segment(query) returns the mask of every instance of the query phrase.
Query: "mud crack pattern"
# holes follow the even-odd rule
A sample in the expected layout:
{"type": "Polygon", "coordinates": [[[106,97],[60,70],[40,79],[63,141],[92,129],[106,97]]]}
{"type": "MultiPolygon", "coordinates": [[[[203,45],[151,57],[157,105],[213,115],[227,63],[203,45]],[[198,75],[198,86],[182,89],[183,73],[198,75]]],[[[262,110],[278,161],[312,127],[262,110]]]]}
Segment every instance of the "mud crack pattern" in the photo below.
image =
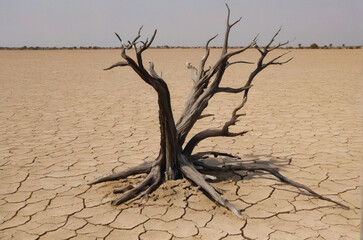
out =
{"type": "MultiPolygon", "coordinates": [[[[223,208],[217,206],[186,180],[166,182],[145,201],[137,200],[115,207],[108,203],[116,197],[111,193],[114,188],[127,186],[128,182],[137,183],[143,176],[117,182],[88,186],[88,182],[114,171],[119,171],[155,158],[159,142],[156,95],[129,70],[102,72],[104,67],[119,55],[113,51],[102,50],[98,51],[1,51],[0,64],[0,239],[186,239],[359,239],[361,202],[361,161],[363,156],[362,111],[362,50],[293,50],[294,61],[283,67],[270,69],[257,78],[245,111],[247,115],[235,127],[241,130],[253,130],[244,136],[233,139],[219,138],[202,142],[195,151],[218,151],[240,155],[243,161],[255,162],[277,167],[285,175],[310,187],[320,193],[350,206],[349,211],[304,194],[264,173],[247,173],[242,171],[214,175],[218,178],[212,184],[223,190],[223,196],[243,211],[244,219],[239,219],[223,208]]],[[[169,84],[175,116],[179,115],[189,87],[189,73],[183,64],[187,61],[197,62],[204,52],[200,49],[152,50],[148,53],[169,84]]],[[[216,113],[214,117],[202,119],[196,127],[195,132],[211,126],[218,126],[234,106],[229,106],[234,96],[220,95],[210,105],[205,113],[216,113]]],[[[231,83],[246,76],[249,67],[230,68],[226,76],[231,83]]],[[[204,160],[216,165],[224,164],[224,158],[204,160]]],[[[254,52],[246,52],[244,60],[254,59],[254,52]]],[[[212,51],[211,59],[218,56],[212,51]]]]}

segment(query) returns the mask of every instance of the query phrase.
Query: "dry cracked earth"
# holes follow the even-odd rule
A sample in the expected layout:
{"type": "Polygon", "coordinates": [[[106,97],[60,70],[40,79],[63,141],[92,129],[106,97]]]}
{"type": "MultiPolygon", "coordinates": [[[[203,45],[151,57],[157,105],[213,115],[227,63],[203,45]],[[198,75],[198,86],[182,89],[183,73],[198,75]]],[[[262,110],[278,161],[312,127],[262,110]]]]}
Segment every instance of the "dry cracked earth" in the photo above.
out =
{"type": "MultiPolygon", "coordinates": [[[[318,199],[280,182],[271,175],[258,172],[249,173],[241,171],[224,174],[209,172],[218,179],[211,182],[223,191],[223,196],[242,210],[243,218],[238,218],[224,208],[216,205],[197,188],[185,180],[170,181],[164,184],[146,200],[134,200],[116,207],[109,204],[116,197],[112,192],[113,188],[138,183],[144,176],[136,176],[126,180],[89,186],[90,181],[115,171],[120,171],[143,161],[152,160],[157,156],[159,142],[156,95],[128,68],[105,72],[101,69],[119,60],[119,52],[115,50],[56,51],[0,51],[0,239],[225,239],[360,239],[362,190],[360,177],[362,173],[363,141],[362,127],[363,117],[363,103],[362,50],[294,50],[291,54],[295,59],[283,67],[272,67],[259,76],[251,90],[244,116],[234,129],[251,130],[246,136],[234,138],[218,138],[203,142],[195,151],[218,151],[239,155],[242,162],[253,162],[278,168],[285,176],[304,184],[321,194],[348,205],[349,210],[318,199]]],[[[199,49],[158,50],[152,49],[145,53],[145,58],[154,61],[157,71],[161,71],[170,88],[175,116],[179,115],[191,84],[185,61],[196,63],[204,53],[199,49]]],[[[216,115],[201,120],[196,126],[194,133],[208,127],[221,125],[238,101],[238,96],[217,95],[206,111],[216,115]]],[[[251,66],[242,66],[230,68],[226,74],[226,85],[236,86],[247,77],[251,66]]],[[[205,159],[208,163],[221,165],[229,161],[221,157],[205,159]]],[[[243,60],[254,60],[257,55],[251,51],[245,54],[243,60]]],[[[213,50],[211,58],[216,58],[217,52],[213,50]]]]}

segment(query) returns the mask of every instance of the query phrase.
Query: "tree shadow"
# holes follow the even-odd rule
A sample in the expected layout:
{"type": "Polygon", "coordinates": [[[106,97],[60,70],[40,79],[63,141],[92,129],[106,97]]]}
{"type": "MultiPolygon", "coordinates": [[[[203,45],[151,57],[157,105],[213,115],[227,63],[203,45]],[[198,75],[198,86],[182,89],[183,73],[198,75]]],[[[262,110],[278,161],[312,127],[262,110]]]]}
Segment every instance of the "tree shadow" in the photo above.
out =
{"type": "Polygon", "coordinates": [[[310,196],[334,203],[339,206],[345,209],[349,209],[349,206],[348,206],[328,197],[323,196],[303,184],[299,183],[284,176],[280,173],[279,169],[289,166],[291,164],[292,158],[282,157],[278,157],[270,155],[254,155],[250,154],[239,157],[224,153],[212,152],[206,152],[193,155],[199,159],[196,163],[201,162],[200,166],[204,165],[204,169],[199,171],[206,176],[212,176],[209,182],[213,183],[217,183],[225,181],[229,181],[250,180],[254,178],[267,179],[276,181],[276,184],[271,184],[276,186],[278,182],[295,187],[295,190],[281,189],[290,192],[298,193],[303,195],[310,196]],[[213,166],[207,170],[206,166],[213,166]]]}
{"type": "MultiPolygon", "coordinates": [[[[280,169],[291,165],[292,159],[291,157],[278,157],[271,155],[261,155],[245,154],[240,157],[221,152],[204,152],[202,153],[197,153],[193,156],[203,163],[209,166],[221,168],[232,165],[237,166],[242,165],[248,168],[264,168],[273,169],[279,172],[280,169]]],[[[314,197],[314,194],[310,193],[303,189],[294,187],[290,183],[282,182],[279,178],[268,172],[261,170],[230,170],[226,169],[225,171],[204,169],[201,167],[197,169],[204,175],[208,183],[221,183],[230,182],[247,181],[254,179],[264,179],[276,182],[270,185],[283,185],[290,186],[294,189],[283,188],[279,188],[280,190],[293,193],[314,197]]],[[[208,193],[202,189],[200,189],[209,199],[215,202],[213,198],[208,193]]],[[[216,188],[221,193],[226,192],[227,190],[216,188]]]]}
{"type": "MultiPolygon", "coordinates": [[[[201,153],[198,153],[194,155],[195,158],[199,158],[199,161],[209,166],[222,168],[226,166],[234,166],[243,165],[247,167],[258,167],[269,168],[274,169],[278,171],[282,168],[291,165],[292,159],[291,157],[278,157],[271,155],[262,155],[246,154],[241,156],[234,156],[227,153],[222,153],[214,152],[212,153],[205,152],[201,153]]],[[[198,170],[205,175],[207,175],[208,182],[216,183],[220,182],[233,180],[234,181],[238,180],[238,176],[236,179],[236,175],[239,176],[240,180],[248,180],[253,178],[257,178],[273,180],[280,181],[269,173],[262,171],[236,170],[223,171],[215,170],[207,170],[200,167],[198,170]],[[208,178],[208,175],[216,177],[214,180],[213,177],[208,178]]]]}

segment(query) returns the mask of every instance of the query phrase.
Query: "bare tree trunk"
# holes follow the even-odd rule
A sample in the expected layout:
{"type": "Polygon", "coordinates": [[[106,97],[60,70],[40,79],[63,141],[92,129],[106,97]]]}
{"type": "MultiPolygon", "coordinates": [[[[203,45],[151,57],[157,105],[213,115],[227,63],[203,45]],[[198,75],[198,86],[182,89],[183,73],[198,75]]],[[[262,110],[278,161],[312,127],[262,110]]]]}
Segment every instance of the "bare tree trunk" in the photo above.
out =
{"type": "Polygon", "coordinates": [[[171,106],[171,99],[167,84],[155,71],[153,62],[149,66],[149,70],[146,70],[143,64],[142,53],[150,47],[156,35],[156,29],[150,40],[139,41],[141,28],[134,40],[125,44],[120,37],[116,34],[121,43],[123,61],[117,63],[104,70],[127,66],[131,67],[145,83],[149,84],[157,92],[159,109],[160,141],[160,151],[158,156],[153,162],[146,162],[135,167],[98,179],[90,184],[122,179],[132,175],[145,173],[149,175],[135,187],[128,187],[114,190],[115,193],[123,193],[120,197],[111,202],[116,205],[137,197],[146,197],[157,188],[166,180],[171,180],[185,177],[199,186],[207,192],[212,199],[229,209],[238,216],[241,216],[241,212],[221,196],[204,178],[195,167],[195,164],[207,170],[222,171],[232,170],[265,171],[275,176],[282,181],[304,190],[318,198],[332,202],[346,208],[346,206],[331,199],[322,196],[304,185],[295,182],[281,175],[277,170],[265,167],[240,165],[236,166],[227,166],[220,168],[207,165],[195,158],[198,154],[192,158],[192,154],[195,147],[199,143],[207,138],[224,136],[229,137],[243,135],[247,132],[230,133],[229,129],[242,115],[238,113],[245,105],[254,79],[265,68],[272,65],[281,65],[288,62],[293,58],[283,61],[279,61],[286,53],[280,55],[266,62],[265,58],[270,52],[287,44],[286,42],[271,46],[280,31],[280,28],[268,44],[262,48],[257,45],[257,37],[246,47],[228,53],[228,43],[230,31],[241,19],[230,24],[230,10],[227,4],[228,12],[224,42],[220,57],[213,66],[205,70],[205,65],[210,53],[209,44],[217,35],[208,40],[205,47],[205,55],[201,60],[197,69],[190,63],[186,64],[191,71],[194,84],[190,92],[180,119],[175,123],[171,106]],[[186,138],[197,121],[201,118],[203,111],[207,108],[209,100],[216,94],[221,92],[234,94],[243,93],[242,101],[233,110],[230,118],[221,129],[207,129],[198,133],[185,143],[186,138]],[[225,72],[232,64],[254,64],[246,61],[231,61],[232,57],[240,54],[251,48],[255,48],[260,54],[255,68],[251,73],[245,84],[238,88],[219,87],[225,72]],[[136,53],[136,59],[131,58],[126,52],[133,48],[136,53]]]}

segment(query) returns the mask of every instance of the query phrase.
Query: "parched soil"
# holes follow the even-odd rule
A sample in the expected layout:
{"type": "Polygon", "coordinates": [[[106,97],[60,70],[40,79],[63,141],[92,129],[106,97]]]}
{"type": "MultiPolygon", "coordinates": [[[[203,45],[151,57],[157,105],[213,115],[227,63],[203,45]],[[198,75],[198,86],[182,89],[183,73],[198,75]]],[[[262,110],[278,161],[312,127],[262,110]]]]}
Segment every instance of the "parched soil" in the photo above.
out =
{"type": "MultiPolygon", "coordinates": [[[[128,68],[120,68],[105,72],[101,70],[120,59],[120,51],[113,50],[0,51],[0,239],[93,239],[97,238],[116,239],[338,239],[359,239],[361,220],[363,136],[363,50],[293,50],[289,55],[294,57],[293,61],[280,67],[271,67],[257,77],[251,90],[245,110],[246,115],[231,130],[251,130],[244,137],[211,139],[203,142],[194,151],[218,151],[241,156],[241,162],[256,163],[278,168],[285,176],[304,184],[321,194],[348,205],[350,209],[346,210],[331,203],[317,199],[280,182],[272,176],[258,172],[248,173],[241,171],[222,174],[209,172],[212,184],[222,190],[223,196],[241,210],[244,217],[240,219],[224,208],[217,205],[186,180],[167,181],[146,200],[135,200],[116,207],[108,203],[116,197],[112,192],[115,187],[125,187],[131,182],[136,184],[145,176],[137,176],[131,179],[89,186],[88,183],[113,171],[119,171],[155,158],[159,149],[159,135],[156,94],[128,68]]],[[[185,62],[198,63],[205,51],[201,49],[150,49],[144,54],[145,62],[154,61],[156,72],[161,73],[170,88],[175,119],[179,116],[192,83],[185,62]]],[[[205,113],[215,115],[199,120],[193,132],[222,125],[242,96],[221,94],[215,97],[205,113]]],[[[253,66],[235,65],[227,69],[223,86],[239,87],[245,81],[253,66]]],[[[223,165],[228,160],[221,157],[204,159],[210,164],[223,165]]],[[[258,54],[251,50],[242,55],[240,60],[253,61],[258,54]]],[[[212,49],[211,62],[219,56],[217,50],[212,49]]]]}

